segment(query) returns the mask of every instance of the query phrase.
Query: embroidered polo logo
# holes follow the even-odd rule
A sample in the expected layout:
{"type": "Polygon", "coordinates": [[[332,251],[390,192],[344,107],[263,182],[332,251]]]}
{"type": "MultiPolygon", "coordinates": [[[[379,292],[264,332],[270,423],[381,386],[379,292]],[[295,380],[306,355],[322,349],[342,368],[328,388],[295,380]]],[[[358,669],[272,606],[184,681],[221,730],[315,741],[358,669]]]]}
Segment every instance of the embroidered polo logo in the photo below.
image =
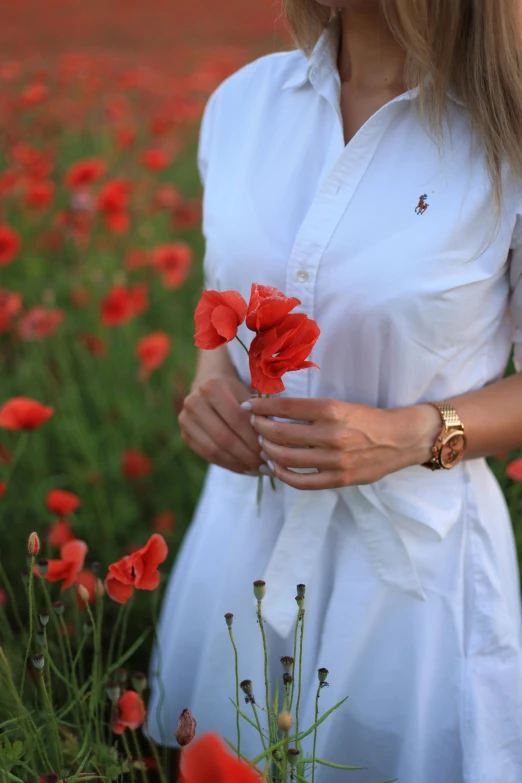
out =
{"type": "Polygon", "coordinates": [[[415,209],[415,213],[419,215],[421,215],[425,212],[429,205],[425,200],[428,197],[427,194],[424,194],[420,196],[418,204],[415,209]]]}

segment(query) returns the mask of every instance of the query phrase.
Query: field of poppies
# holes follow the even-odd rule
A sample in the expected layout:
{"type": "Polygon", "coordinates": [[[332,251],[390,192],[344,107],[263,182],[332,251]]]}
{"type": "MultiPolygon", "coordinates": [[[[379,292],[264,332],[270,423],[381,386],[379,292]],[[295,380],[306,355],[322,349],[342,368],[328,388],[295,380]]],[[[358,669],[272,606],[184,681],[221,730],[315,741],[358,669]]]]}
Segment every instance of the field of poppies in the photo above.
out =
{"type": "MultiPolygon", "coordinates": [[[[190,4],[130,2],[111,4],[45,0],[35,20],[34,3],[20,0],[8,9],[0,34],[0,357],[2,368],[0,406],[0,629],[10,629],[10,650],[16,649],[17,627],[25,626],[28,580],[48,581],[49,601],[63,601],[68,611],[60,623],[64,637],[77,632],[106,588],[112,601],[104,602],[108,632],[100,630],[100,646],[115,644],[110,632],[118,621],[122,638],[119,652],[135,642],[150,624],[151,601],[156,608],[161,588],[192,514],[207,466],[182,442],[176,417],[192,378],[195,358],[193,314],[202,286],[201,187],[196,170],[196,148],[200,117],[207,96],[227,75],[255,56],[288,46],[275,4],[192,0],[190,4]],[[27,562],[27,540],[34,531],[40,539],[31,564],[27,562]],[[122,617],[120,606],[133,598],[132,622],[122,617]],[[136,562],[151,578],[140,583],[136,562]],[[33,575],[37,559],[45,562],[33,575]]],[[[507,496],[522,560],[522,455],[501,454],[490,460],[507,496]]],[[[151,635],[134,649],[133,669],[146,669],[151,635]]],[[[38,638],[28,635],[32,653],[38,653],[38,638]]]]}

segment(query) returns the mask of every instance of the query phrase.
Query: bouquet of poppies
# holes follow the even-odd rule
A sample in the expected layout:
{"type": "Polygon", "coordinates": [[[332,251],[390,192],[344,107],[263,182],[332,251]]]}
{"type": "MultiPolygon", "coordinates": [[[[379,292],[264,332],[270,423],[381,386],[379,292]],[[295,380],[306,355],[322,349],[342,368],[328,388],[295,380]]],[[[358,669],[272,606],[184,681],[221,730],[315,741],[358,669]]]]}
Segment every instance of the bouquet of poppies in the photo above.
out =
{"type": "MultiPolygon", "coordinates": [[[[237,338],[248,355],[251,378],[251,389],[261,396],[282,392],[285,388],[282,378],[285,373],[318,366],[307,359],[321,332],[316,322],[303,313],[291,313],[302,302],[294,297],[289,297],[274,287],[253,283],[248,304],[239,292],[232,290],[221,292],[205,289],[195,311],[195,345],[200,349],[213,350],[237,338]],[[238,335],[238,327],[244,323],[255,334],[248,349],[238,335]]],[[[260,477],[258,487],[258,503],[261,496],[262,477],[260,477]]]]}

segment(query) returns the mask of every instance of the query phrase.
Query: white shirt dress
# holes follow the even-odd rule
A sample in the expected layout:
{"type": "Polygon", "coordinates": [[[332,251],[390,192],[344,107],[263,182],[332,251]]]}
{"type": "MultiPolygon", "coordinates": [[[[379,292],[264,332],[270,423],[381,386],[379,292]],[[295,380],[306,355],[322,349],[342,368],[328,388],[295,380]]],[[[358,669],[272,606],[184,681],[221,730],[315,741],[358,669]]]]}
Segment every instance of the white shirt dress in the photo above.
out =
{"type": "MultiPolygon", "coordinates": [[[[333,762],[366,767],[349,773],[323,766],[316,769],[316,782],[366,783],[397,778],[400,783],[522,783],[522,619],[518,568],[510,515],[503,494],[485,459],[474,459],[437,473],[412,465],[371,484],[334,490],[298,491],[277,480],[274,494],[266,478],[260,516],[256,507],[257,479],[210,466],[196,512],[177,559],[163,605],[159,631],[160,655],[153,655],[149,720],[154,738],[172,746],[179,713],[187,706],[197,720],[198,734],[210,729],[236,741],[234,656],[223,614],[233,612],[241,679],[252,679],[256,701],[264,705],[263,655],[251,582],[267,581],[265,608],[271,681],[282,680],[281,655],[292,655],[296,583],[307,584],[300,727],[313,723],[318,667],[327,667],[329,687],[321,690],[320,713],[347,695],[349,699],[318,730],[317,755],[333,762]]],[[[493,195],[480,144],[472,133],[466,107],[449,93],[442,155],[417,118],[417,91],[401,94],[378,110],[345,146],[340,108],[340,80],[336,64],[340,27],[335,18],[323,33],[309,59],[300,50],[263,55],[226,78],[209,97],[201,124],[198,163],[204,190],[203,215],[205,288],[237,290],[248,300],[252,282],[274,286],[303,302],[297,309],[317,321],[322,332],[310,358],[321,367],[286,374],[284,396],[327,397],[386,409],[448,399],[502,379],[513,343],[516,369],[522,372],[522,183],[505,167],[502,217],[495,233],[493,195]]],[[[236,340],[227,346],[240,378],[249,387],[248,359],[236,340]]],[[[256,732],[243,721],[241,749],[251,759],[262,750],[256,732]]],[[[253,335],[242,325],[238,334],[248,345],[253,335]]]]}

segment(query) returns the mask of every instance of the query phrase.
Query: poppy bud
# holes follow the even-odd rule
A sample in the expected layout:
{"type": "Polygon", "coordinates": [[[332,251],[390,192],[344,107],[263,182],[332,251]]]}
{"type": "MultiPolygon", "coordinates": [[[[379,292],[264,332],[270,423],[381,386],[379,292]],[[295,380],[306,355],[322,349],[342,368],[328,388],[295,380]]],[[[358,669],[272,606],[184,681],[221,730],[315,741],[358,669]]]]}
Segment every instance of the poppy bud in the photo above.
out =
{"type": "Polygon", "coordinates": [[[40,559],[38,562],[37,566],[39,575],[43,578],[47,575],[49,569],[48,560],[46,559],[40,559]]]}
{"type": "Polygon", "coordinates": [[[105,588],[103,583],[101,579],[97,578],[95,584],[95,591],[96,595],[98,598],[102,598],[105,594],[105,588]]]}
{"type": "Polygon", "coordinates": [[[36,654],[32,656],[31,657],[31,661],[34,667],[38,670],[42,670],[44,666],[45,660],[43,655],[41,654],[36,654]]]}
{"type": "Polygon", "coordinates": [[[36,557],[40,550],[40,543],[39,538],[36,532],[32,532],[29,537],[27,545],[27,549],[28,555],[32,558],[36,557]]]}
{"type": "Polygon", "coordinates": [[[297,594],[300,598],[304,598],[305,596],[306,589],[306,585],[302,584],[298,584],[297,587],[297,594]]]}
{"type": "Polygon", "coordinates": [[[183,710],[180,716],[176,732],[174,736],[181,747],[188,745],[194,739],[197,724],[196,721],[191,714],[189,708],[183,710]]]}
{"type": "Polygon", "coordinates": [[[284,672],[290,674],[292,673],[294,664],[294,658],[290,656],[284,656],[280,658],[280,661],[283,667],[284,672]]]}
{"type": "Polygon", "coordinates": [[[255,597],[259,602],[263,599],[266,593],[266,583],[262,580],[258,580],[253,583],[254,587],[254,593],[255,597]]]}
{"type": "Polygon", "coordinates": [[[290,713],[286,711],[279,713],[278,720],[278,726],[281,731],[286,732],[290,731],[293,724],[293,719],[290,713]]]}
{"type": "Polygon", "coordinates": [[[253,693],[252,681],[248,680],[245,680],[240,683],[240,687],[246,695],[251,696],[253,693]]]}
{"type": "Polygon", "coordinates": [[[232,627],[234,614],[230,613],[226,613],[224,616],[226,621],[226,623],[229,628],[232,627]]]}
{"type": "Polygon", "coordinates": [[[55,613],[59,616],[63,615],[64,613],[65,608],[63,602],[59,601],[57,601],[53,603],[53,607],[55,611],[55,613]]]}
{"type": "Polygon", "coordinates": [[[135,672],[131,680],[132,686],[137,693],[140,694],[146,689],[148,684],[147,677],[144,673],[140,672],[135,672]]]}
{"type": "Polygon", "coordinates": [[[321,668],[319,669],[318,670],[318,676],[320,683],[325,682],[329,672],[326,668],[321,668]]]}
{"type": "Polygon", "coordinates": [[[109,699],[113,703],[117,702],[120,696],[120,688],[119,683],[113,681],[109,681],[106,686],[106,692],[109,699]]]}
{"type": "Polygon", "coordinates": [[[39,615],[39,619],[42,626],[46,626],[48,624],[49,620],[49,613],[47,612],[40,612],[39,615]]]}
{"type": "Polygon", "coordinates": [[[299,758],[300,752],[297,748],[291,748],[289,749],[288,750],[288,759],[291,765],[291,766],[295,766],[299,758]]]}
{"type": "Polygon", "coordinates": [[[85,586],[80,584],[77,589],[79,597],[84,603],[88,603],[90,599],[90,595],[89,591],[85,586]]]}
{"type": "Polygon", "coordinates": [[[37,633],[36,634],[36,641],[39,646],[42,647],[45,645],[45,636],[43,633],[39,632],[37,633]]]}

